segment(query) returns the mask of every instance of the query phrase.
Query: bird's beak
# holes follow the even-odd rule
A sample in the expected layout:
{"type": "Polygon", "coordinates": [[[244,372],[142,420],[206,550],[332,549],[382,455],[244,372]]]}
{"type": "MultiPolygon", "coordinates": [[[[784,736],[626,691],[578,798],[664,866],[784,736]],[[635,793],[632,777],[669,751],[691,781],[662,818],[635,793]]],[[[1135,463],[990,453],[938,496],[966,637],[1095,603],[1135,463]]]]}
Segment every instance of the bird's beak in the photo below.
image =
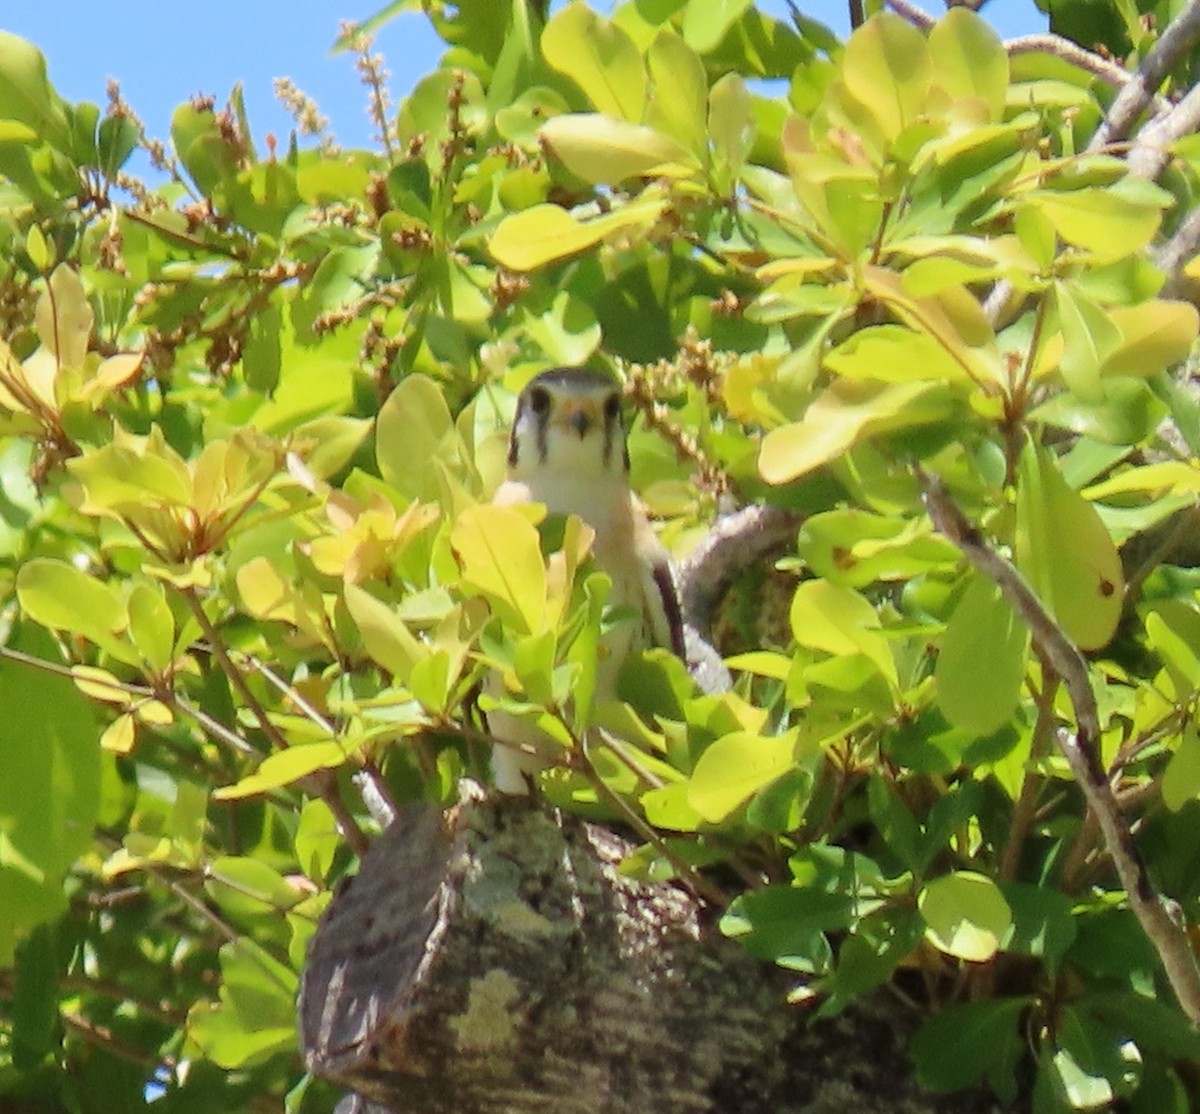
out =
{"type": "Polygon", "coordinates": [[[595,405],[588,400],[564,404],[560,420],[561,423],[578,433],[580,440],[584,438],[589,430],[598,423],[597,418],[597,411],[595,405]]]}

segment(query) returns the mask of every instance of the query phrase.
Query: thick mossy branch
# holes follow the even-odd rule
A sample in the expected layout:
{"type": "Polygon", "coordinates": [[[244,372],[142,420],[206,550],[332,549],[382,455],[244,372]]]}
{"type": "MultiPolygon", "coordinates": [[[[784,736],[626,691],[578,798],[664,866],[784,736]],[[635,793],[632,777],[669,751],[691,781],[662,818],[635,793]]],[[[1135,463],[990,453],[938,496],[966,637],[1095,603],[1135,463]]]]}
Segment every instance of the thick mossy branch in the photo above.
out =
{"type": "Polygon", "coordinates": [[[787,1004],[785,975],[719,934],[710,910],[674,884],[634,882],[619,869],[632,846],[610,831],[546,809],[535,801],[508,799],[469,803],[443,816],[433,805],[411,804],[372,845],[356,877],[335,898],[313,939],[299,1006],[306,1066],[358,1092],[346,1108],[433,1114],[645,1114],[799,1114],[819,1110],[864,1114],[991,1111],[994,1105],[983,1093],[926,1099],[917,1091],[903,1050],[915,1019],[878,1000],[813,1025],[805,1011],[787,1004]]]}

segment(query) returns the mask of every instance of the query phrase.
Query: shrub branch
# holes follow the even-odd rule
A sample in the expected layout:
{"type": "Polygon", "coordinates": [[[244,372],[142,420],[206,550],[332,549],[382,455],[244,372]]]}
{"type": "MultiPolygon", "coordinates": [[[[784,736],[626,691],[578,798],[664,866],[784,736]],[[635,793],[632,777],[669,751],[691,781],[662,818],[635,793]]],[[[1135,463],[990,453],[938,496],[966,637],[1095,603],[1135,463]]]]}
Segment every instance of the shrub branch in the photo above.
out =
{"type": "Polygon", "coordinates": [[[1081,788],[1134,913],[1159,956],[1169,982],[1185,1014],[1194,1025],[1200,1024],[1200,972],[1185,929],[1168,912],[1167,902],[1154,889],[1098,757],[1100,726],[1097,705],[1084,657],[1052,617],[1012,563],[995,551],[956,505],[941,480],[917,468],[925,505],[936,528],[953,543],[979,572],[993,581],[1030,629],[1032,640],[1048,671],[1055,673],[1066,688],[1075,713],[1076,731],[1060,728],[1053,735],[1081,788]]]}

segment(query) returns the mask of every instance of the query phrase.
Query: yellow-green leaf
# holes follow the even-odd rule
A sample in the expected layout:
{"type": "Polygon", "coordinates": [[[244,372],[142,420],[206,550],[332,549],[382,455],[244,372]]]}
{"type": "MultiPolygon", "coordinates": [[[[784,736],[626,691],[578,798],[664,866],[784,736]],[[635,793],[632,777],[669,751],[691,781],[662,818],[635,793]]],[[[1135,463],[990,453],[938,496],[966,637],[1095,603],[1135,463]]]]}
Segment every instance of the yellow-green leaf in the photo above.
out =
{"type": "Polygon", "coordinates": [[[1098,262],[1113,261],[1137,251],[1146,246],[1159,228],[1162,214],[1158,208],[1131,200],[1103,187],[1088,187],[1066,192],[1042,191],[1029,197],[1025,203],[1034,206],[1049,219],[1058,235],[1071,244],[1091,252],[1098,262]]]}
{"type": "Polygon", "coordinates": [[[762,442],[759,458],[760,473],[769,484],[785,483],[835,459],[858,442],[884,432],[945,419],[954,412],[954,399],[947,389],[936,382],[920,381],[885,385],[877,382],[839,380],[826,389],[809,407],[801,421],[783,426],[769,432],[762,442]]]}
{"type": "Polygon", "coordinates": [[[772,737],[744,731],[733,732],[716,740],[703,752],[688,783],[687,802],[704,820],[716,823],[724,819],[758,790],[774,781],[793,767],[797,733],[794,729],[782,735],[772,737]]]}
{"type": "Polygon", "coordinates": [[[590,183],[616,184],[630,178],[647,177],[685,178],[695,175],[700,167],[697,158],[674,139],[652,128],[601,114],[567,114],[554,117],[542,127],[540,134],[547,147],[574,174],[590,183]]]}
{"type": "Polygon", "coordinates": [[[102,749],[117,755],[127,755],[132,752],[136,741],[136,730],[134,718],[131,713],[121,713],[101,732],[100,745],[102,749]]]}
{"type": "Polygon", "coordinates": [[[709,96],[709,109],[708,128],[715,155],[725,170],[726,176],[719,184],[723,192],[732,188],[733,181],[741,171],[754,137],[755,125],[752,100],[743,80],[737,73],[728,73],[715,83],[709,96]]]}
{"type": "Polygon", "coordinates": [[[987,106],[988,120],[997,121],[1002,117],[1009,84],[1008,56],[999,37],[987,21],[966,7],[953,7],[935,23],[929,33],[928,46],[930,57],[935,60],[936,81],[957,102],[973,96],[987,106]]]}
{"type": "Polygon", "coordinates": [[[950,724],[979,736],[989,735],[1010,719],[1016,707],[1025,673],[1029,631],[993,582],[978,576],[968,587],[952,614],[939,650],[935,672],[938,703],[950,724]]]}
{"type": "Polygon", "coordinates": [[[699,3],[687,3],[684,10],[683,33],[686,41],[691,48],[702,54],[712,51],[719,45],[733,23],[741,17],[750,6],[751,0],[704,0],[699,3]]]}
{"type": "Polygon", "coordinates": [[[22,565],[16,577],[17,596],[23,610],[29,617],[47,628],[79,634],[103,646],[127,627],[126,611],[115,591],[105,583],[66,562],[48,558],[34,558],[22,565]]]}
{"type": "Polygon", "coordinates": [[[634,122],[641,121],[645,105],[647,78],[641,55],[633,41],[623,29],[593,12],[585,3],[569,3],[551,18],[542,33],[541,45],[544,58],[550,66],[574,80],[584,92],[598,111],[634,122]]]}
{"type": "Polygon", "coordinates": [[[929,49],[923,34],[899,16],[889,13],[881,13],[868,20],[851,35],[846,45],[841,74],[846,89],[855,102],[869,111],[885,140],[891,142],[922,116],[935,72],[930,62],[929,49]]]}
{"type": "Polygon", "coordinates": [[[924,888],[918,898],[918,909],[927,926],[926,938],[940,950],[955,957],[974,962],[984,962],[994,955],[1012,924],[1012,912],[999,888],[989,877],[971,871],[958,871],[932,880],[924,888]]]}
{"type": "Polygon", "coordinates": [[[900,325],[888,324],[863,328],[854,333],[826,357],[825,365],[837,375],[850,379],[868,379],[883,382],[903,383],[916,380],[969,381],[963,363],[957,360],[928,333],[915,331],[900,325]]]}
{"type": "Polygon", "coordinates": [[[128,600],[128,623],[130,638],[152,672],[163,674],[173,660],[175,626],[174,617],[167,603],[161,586],[142,581],[134,585],[128,600]]]}
{"type": "Polygon", "coordinates": [[[587,249],[611,237],[622,235],[635,239],[641,238],[656,225],[668,207],[668,200],[660,189],[650,188],[642,192],[637,199],[602,215],[583,219],[554,204],[540,204],[510,215],[501,221],[488,244],[492,256],[504,266],[517,271],[528,271],[587,249]]]}
{"type": "Polygon", "coordinates": [[[812,579],[801,583],[794,594],[790,612],[790,621],[794,636],[799,643],[835,655],[863,654],[894,689],[898,686],[898,674],[889,643],[880,631],[880,619],[874,608],[862,595],[850,588],[821,579],[812,579]]]}
{"type": "Polygon", "coordinates": [[[1103,399],[1104,393],[1100,381],[1101,365],[1120,343],[1122,336],[1103,307],[1083,296],[1063,282],[1055,286],[1055,299],[1062,336],[1061,356],[1059,368],[1065,382],[1074,394],[1085,401],[1094,402],[1103,399]]]}
{"type": "Polygon", "coordinates": [[[1101,375],[1127,375],[1145,378],[1171,368],[1186,357],[1196,339],[1200,317],[1195,306],[1187,302],[1160,299],[1129,306],[1110,307],[1108,312],[1120,335],[1120,343],[1107,356],[1101,367],[1101,375]]]}
{"type": "Polygon", "coordinates": [[[71,266],[65,263],[57,266],[51,275],[35,309],[35,317],[40,341],[55,357],[60,368],[82,369],[87,352],[89,338],[93,321],[93,314],[79,277],[71,266]]]}
{"type": "Polygon", "coordinates": [[[1094,507],[1068,484],[1051,455],[1030,445],[1023,451],[1018,469],[1016,555],[1018,567],[1065,632],[1082,650],[1099,649],[1111,639],[1121,615],[1124,593],[1124,578],[1120,558],[1110,535],[1094,507]]]}
{"type": "Polygon", "coordinates": [[[665,26],[657,35],[647,51],[646,59],[654,85],[654,93],[647,110],[645,122],[675,140],[695,156],[704,158],[708,144],[705,113],[708,83],[702,61],[680,36],[665,26]]]}
{"type": "Polygon", "coordinates": [[[345,603],[362,636],[364,648],[373,660],[386,669],[400,682],[406,681],[414,665],[424,657],[428,651],[414,636],[392,607],[373,596],[355,584],[347,583],[343,588],[345,603]]]}
{"type": "Polygon", "coordinates": [[[267,756],[254,773],[231,785],[219,787],[213,791],[212,798],[220,800],[238,799],[287,785],[320,769],[341,765],[346,759],[346,749],[334,740],[290,747],[267,756]]]}
{"type": "Polygon", "coordinates": [[[489,505],[470,508],[459,516],[452,529],[450,540],[461,566],[463,586],[484,596],[504,622],[523,634],[538,633],[542,628],[546,611],[547,586],[546,571],[537,531],[526,516],[515,508],[489,505]]]}
{"type": "Polygon", "coordinates": [[[443,461],[452,466],[462,465],[462,447],[441,386],[425,375],[413,374],[402,379],[381,407],[376,421],[376,458],[384,481],[411,499],[435,503],[439,494],[436,468],[431,466],[433,461],[443,461]]]}
{"type": "Polygon", "coordinates": [[[1178,748],[1169,761],[1163,774],[1161,786],[1163,802],[1171,811],[1176,812],[1190,801],[1200,797],[1200,739],[1194,723],[1188,722],[1178,748]]]}

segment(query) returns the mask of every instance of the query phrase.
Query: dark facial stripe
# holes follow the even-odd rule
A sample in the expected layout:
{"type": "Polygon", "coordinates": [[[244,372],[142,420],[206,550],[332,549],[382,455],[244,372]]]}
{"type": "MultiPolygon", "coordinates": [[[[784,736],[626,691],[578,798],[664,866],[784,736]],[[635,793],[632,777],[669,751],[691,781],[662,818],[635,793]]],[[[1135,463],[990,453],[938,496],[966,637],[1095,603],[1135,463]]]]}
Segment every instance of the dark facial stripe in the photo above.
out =
{"type": "Polygon", "coordinates": [[[610,392],[603,406],[605,440],[602,451],[602,461],[605,467],[611,466],[614,444],[619,440],[624,471],[629,472],[630,460],[621,420],[619,388],[615,380],[607,374],[585,367],[558,367],[539,374],[528,383],[521,393],[511,431],[507,461],[511,469],[518,464],[520,455],[519,430],[526,421],[534,428],[539,461],[545,463],[548,454],[547,435],[552,404],[548,407],[535,405],[535,397],[598,393],[601,388],[610,392]]]}

